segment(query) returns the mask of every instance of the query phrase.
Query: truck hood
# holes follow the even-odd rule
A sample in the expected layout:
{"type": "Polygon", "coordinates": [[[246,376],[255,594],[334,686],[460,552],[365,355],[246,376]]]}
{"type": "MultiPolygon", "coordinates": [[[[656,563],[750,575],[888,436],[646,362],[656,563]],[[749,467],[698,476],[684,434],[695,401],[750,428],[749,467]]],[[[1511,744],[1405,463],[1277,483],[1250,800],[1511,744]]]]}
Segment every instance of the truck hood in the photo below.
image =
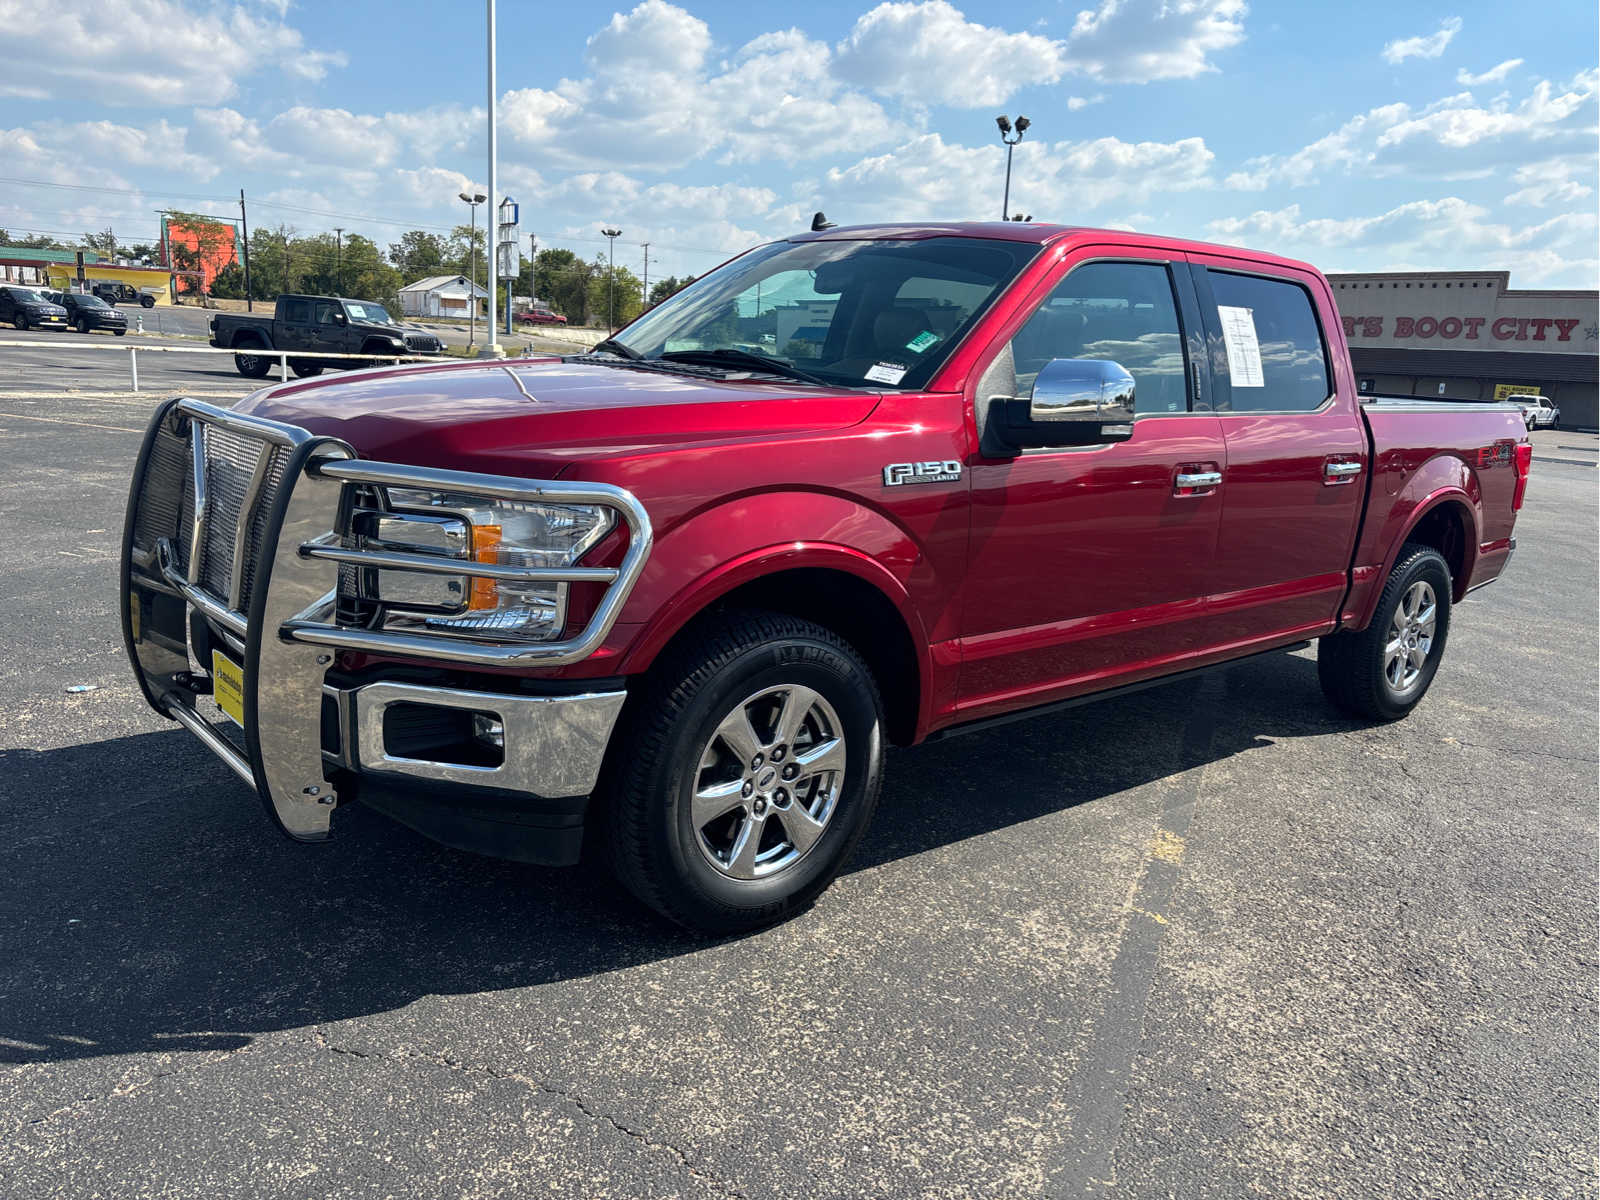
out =
{"type": "Polygon", "coordinates": [[[525,475],[540,469],[555,475],[580,460],[694,443],[823,431],[853,425],[866,417],[880,398],[876,393],[836,392],[757,377],[721,380],[551,358],[377,369],[279,385],[251,394],[237,410],[300,426],[316,434],[341,438],[366,457],[415,465],[525,475]]]}

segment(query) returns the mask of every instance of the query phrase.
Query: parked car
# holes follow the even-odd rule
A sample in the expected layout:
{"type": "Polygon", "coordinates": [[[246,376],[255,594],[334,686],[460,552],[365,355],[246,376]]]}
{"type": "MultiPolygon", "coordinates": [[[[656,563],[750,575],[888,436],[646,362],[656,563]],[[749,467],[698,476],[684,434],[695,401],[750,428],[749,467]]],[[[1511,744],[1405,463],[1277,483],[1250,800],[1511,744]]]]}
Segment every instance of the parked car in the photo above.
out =
{"type": "MultiPolygon", "coordinates": [[[[395,321],[380,303],[337,297],[287,295],[278,297],[273,316],[219,312],[209,321],[212,346],[237,350],[235,361],[237,372],[249,378],[265,377],[277,356],[264,352],[289,350],[326,354],[393,355],[433,355],[443,353],[443,343],[436,336],[395,321]]],[[[300,358],[289,357],[289,367],[300,377],[315,376],[328,367],[372,366],[371,362],[358,359],[300,358]]]]}
{"type": "Polygon", "coordinates": [[[97,330],[107,330],[120,337],[126,334],[128,327],[127,315],[95,295],[67,290],[58,294],[70,325],[85,334],[97,330]]]}
{"type": "Polygon", "coordinates": [[[516,318],[519,323],[531,325],[565,325],[569,322],[564,315],[547,310],[532,309],[519,313],[516,318]]]}
{"type": "Polygon", "coordinates": [[[1529,430],[1542,427],[1554,427],[1560,420],[1560,410],[1546,397],[1536,394],[1520,393],[1508,397],[1508,402],[1519,407],[1529,430]]]}
{"type": "Polygon", "coordinates": [[[8,321],[19,331],[33,328],[50,329],[66,329],[68,325],[67,310],[38,289],[17,285],[0,286],[0,321],[8,321]]]}
{"type": "Polygon", "coordinates": [[[1396,721],[1421,703],[1442,663],[1456,605],[1510,562],[1532,457],[1516,407],[1359,397],[1333,292],[1313,266],[1248,250],[1117,231],[996,223],[838,227],[752,249],[579,357],[375,369],[352,379],[268,386],[230,410],[184,398],[156,410],[134,472],[123,553],[124,635],[148,703],[190,729],[258,793],[273,821],[295,840],[324,840],[353,799],[448,845],[529,862],[566,865],[595,837],[625,886],[666,916],[702,931],[740,930],[778,919],[814,898],[841,869],[873,815],[888,748],[966,732],[1005,739],[1011,754],[1043,753],[1048,733],[1007,722],[1317,640],[1319,680],[1332,704],[1367,721],[1396,721]],[[754,351],[771,332],[782,354],[754,351]]]}
{"type": "Polygon", "coordinates": [[[152,308],[156,302],[155,296],[147,291],[135,288],[123,282],[102,280],[93,283],[91,291],[109,304],[137,303],[146,308],[152,308]]]}

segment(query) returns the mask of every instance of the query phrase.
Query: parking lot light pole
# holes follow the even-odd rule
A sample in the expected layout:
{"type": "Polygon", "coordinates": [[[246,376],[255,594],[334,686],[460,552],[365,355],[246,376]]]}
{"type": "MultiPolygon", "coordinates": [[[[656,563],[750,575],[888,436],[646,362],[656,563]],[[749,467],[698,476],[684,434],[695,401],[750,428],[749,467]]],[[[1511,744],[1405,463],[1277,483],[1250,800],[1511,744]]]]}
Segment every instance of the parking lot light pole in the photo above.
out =
{"type": "Polygon", "coordinates": [[[1002,114],[995,119],[1003,142],[1007,148],[1005,182],[1002,209],[1002,220],[1009,220],[1009,190],[1014,146],[1020,142],[1031,123],[1027,117],[1019,115],[1014,128],[1007,115],[1002,114]]]}
{"type": "Polygon", "coordinates": [[[468,350],[472,349],[475,341],[476,289],[476,246],[475,227],[476,207],[486,200],[485,194],[461,192],[458,197],[468,204],[470,212],[470,236],[469,319],[469,337],[468,350]]]}
{"type": "Polygon", "coordinates": [[[609,262],[608,269],[608,332],[615,332],[614,275],[614,246],[615,238],[621,235],[621,230],[607,227],[602,229],[603,235],[607,237],[609,262]]]}
{"type": "MultiPolygon", "coordinates": [[[[487,94],[488,146],[487,179],[489,196],[499,196],[497,174],[497,135],[496,0],[487,0],[487,94]]],[[[479,356],[483,358],[501,358],[504,353],[497,339],[496,309],[498,297],[498,245],[491,244],[487,235],[491,224],[486,219],[486,244],[487,304],[486,343],[479,356]]]]}

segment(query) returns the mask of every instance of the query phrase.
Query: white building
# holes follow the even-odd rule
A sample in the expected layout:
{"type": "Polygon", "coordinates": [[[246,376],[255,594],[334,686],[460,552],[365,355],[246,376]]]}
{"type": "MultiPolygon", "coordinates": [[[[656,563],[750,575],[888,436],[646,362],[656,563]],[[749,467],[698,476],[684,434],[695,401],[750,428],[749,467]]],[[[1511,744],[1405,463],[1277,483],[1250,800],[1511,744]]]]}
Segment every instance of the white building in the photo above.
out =
{"type": "Polygon", "coordinates": [[[469,295],[476,295],[480,314],[484,312],[488,296],[487,290],[459,275],[441,275],[422,279],[401,288],[398,293],[404,315],[410,317],[467,317],[469,313],[469,295]]]}

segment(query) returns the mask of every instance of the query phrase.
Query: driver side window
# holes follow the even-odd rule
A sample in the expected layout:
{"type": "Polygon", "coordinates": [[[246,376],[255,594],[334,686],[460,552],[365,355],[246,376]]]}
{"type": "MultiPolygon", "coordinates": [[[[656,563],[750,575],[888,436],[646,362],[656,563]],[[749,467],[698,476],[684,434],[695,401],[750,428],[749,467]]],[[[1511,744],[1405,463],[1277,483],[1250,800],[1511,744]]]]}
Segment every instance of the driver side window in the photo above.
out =
{"type": "Polygon", "coordinates": [[[1187,395],[1183,344],[1169,269],[1162,263],[1100,262],[1086,264],[1071,271],[1013,338],[1010,347],[1015,363],[1017,396],[1028,396],[1040,369],[1053,358],[1109,359],[1122,365],[1135,379],[1135,408],[1138,413],[1187,412],[1187,395]]]}

